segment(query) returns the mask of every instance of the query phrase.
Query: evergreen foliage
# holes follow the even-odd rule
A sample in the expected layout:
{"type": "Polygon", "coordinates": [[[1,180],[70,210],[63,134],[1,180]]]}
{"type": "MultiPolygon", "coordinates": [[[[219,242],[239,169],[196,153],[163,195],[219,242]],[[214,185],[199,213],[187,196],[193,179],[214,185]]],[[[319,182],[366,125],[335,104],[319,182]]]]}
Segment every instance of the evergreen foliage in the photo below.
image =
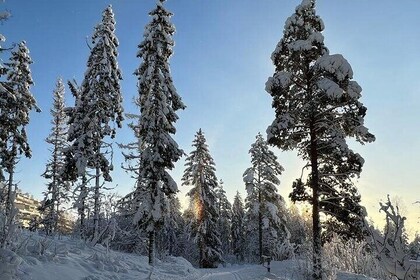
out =
{"type": "Polygon", "coordinates": [[[148,14],[152,17],[151,22],[146,25],[142,43],[138,46],[139,50],[137,55],[142,61],[135,73],[138,79],[138,85],[139,95],[135,102],[140,109],[140,115],[138,125],[133,125],[134,132],[141,149],[138,159],[138,172],[135,198],[139,205],[138,210],[134,218],[134,222],[145,229],[149,235],[149,264],[154,265],[155,234],[163,226],[166,197],[178,191],[177,185],[168,172],[174,167],[174,163],[182,157],[183,153],[171,135],[175,134],[176,130],[174,125],[178,118],[176,111],[185,107],[173,84],[168,62],[173,52],[174,42],[172,38],[176,28],[170,21],[172,14],[163,7],[163,0],[159,0],[155,9],[148,14]]]}
{"type": "Polygon", "coordinates": [[[0,121],[1,125],[0,136],[0,169],[8,173],[8,177],[7,181],[8,185],[6,200],[6,217],[12,212],[12,206],[14,198],[12,193],[15,167],[22,153],[27,158],[31,158],[31,150],[28,141],[26,131],[26,126],[29,122],[29,112],[34,109],[40,111],[36,104],[35,99],[29,89],[33,84],[30,68],[32,61],[29,55],[29,51],[26,46],[26,42],[23,41],[17,45],[17,50],[12,51],[12,55],[9,62],[5,64],[7,68],[7,81],[3,83],[7,91],[0,104],[0,121]]]}
{"type": "Polygon", "coordinates": [[[289,234],[285,224],[284,209],[284,201],[277,191],[277,187],[280,183],[278,177],[284,170],[282,166],[278,163],[277,158],[272,151],[269,150],[267,143],[259,132],[254,143],[252,144],[250,150],[252,166],[244,172],[243,179],[246,185],[247,195],[246,204],[248,227],[248,235],[250,250],[256,250],[251,247],[256,245],[256,240],[255,236],[257,233],[258,241],[258,253],[259,261],[263,263],[263,256],[279,257],[279,246],[289,238],[289,234]]]}
{"type": "Polygon", "coordinates": [[[182,178],[182,184],[188,186],[192,186],[192,188],[187,194],[190,198],[190,208],[194,214],[195,226],[193,234],[199,249],[199,266],[202,268],[216,268],[222,261],[222,254],[220,236],[217,225],[218,225],[219,214],[217,206],[217,197],[215,190],[218,185],[217,178],[215,174],[215,164],[213,158],[211,157],[205,137],[201,129],[198,130],[192,145],[194,148],[187,158],[185,164],[186,168],[182,178]]]}
{"type": "MultiPolygon", "coordinates": [[[[5,180],[3,170],[8,174],[7,183],[7,192],[5,192],[5,197],[4,218],[2,222],[2,232],[0,235],[0,244],[2,248],[7,246],[12,236],[15,227],[14,222],[14,218],[17,212],[14,207],[15,193],[13,190],[15,168],[22,154],[29,159],[31,156],[31,150],[28,141],[26,131],[26,127],[29,123],[29,114],[31,110],[40,111],[32,94],[29,89],[33,84],[30,68],[32,61],[29,55],[29,51],[24,40],[17,45],[17,49],[11,52],[12,55],[9,62],[5,63],[6,71],[1,72],[6,74],[6,81],[1,81],[0,94],[0,182],[5,180]]],[[[1,192],[5,189],[0,184],[1,192]]]]}
{"type": "Polygon", "coordinates": [[[119,81],[123,79],[117,63],[117,54],[118,41],[115,35],[115,23],[114,16],[111,6],[107,6],[102,15],[102,22],[96,26],[92,39],[93,46],[87,64],[87,70],[80,88],[80,94],[76,99],[75,107],[71,112],[68,140],[73,143],[66,152],[67,162],[66,171],[72,171],[69,176],[73,181],[80,177],[86,176],[87,169],[93,169],[95,173],[95,183],[93,191],[94,205],[94,237],[98,235],[99,225],[100,197],[103,184],[100,184],[100,176],[106,181],[113,181],[109,172],[113,169],[112,162],[112,145],[103,141],[105,137],[115,138],[116,130],[110,123],[116,124],[120,128],[123,118],[122,98],[119,81]]]}
{"type": "Polygon", "coordinates": [[[244,205],[241,197],[239,192],[237,192],[234,198],[232,209],[231,233],[232,239],[232,251],[233,253],[239,261],[243,262],[245,257],[246,247],[246,225],[244,205]]]}
{"type": "Polygon", "coordinates": [[[42,175],[45,179],[49,180],[40,209],[43,214],[43,223],[45,231],[49,234],[57,230],[57,225],[60,206],[63,202],[68,200],[69,186],[62,178],[61,174],[65,160],[64,151],[67,146],[67,116],[65,112],[65,89],[61,78],[57,80],[55,91],[53,91],[53,105],[50,111],[52,118],[51,122],[52,126],[50,135],[46,138],[46,142],[52,146],[51,151],[52,155],[46,166],[46,170],[42,175]]]}
{"type": "Polygon", "coordinates": [[[286,20],[283,36],[272,55],[272,60],[276,68],[273,76],[269,78],[266,84],[266,90],[273,98],[272,106],[275,110],[276,118],[267,130],[268,142],[284,150],[297,150],[299,155],[307,162],[306,167],[310,168],[310,175],[305,183],[301,178],[294,183],[291,197],[293,201],[309,201],[313,207],[313,232],[314,240],[313,247],[314,279],[321,279],[321,229],[319,217],[320,211],[330,217],[327,224],[341,233],[349,232],[352,236],[360,232],[361,217],[360,196],[351,179],[360,175],[364,159],[349,148],[346,142],[346,137],[353,137],[360,143],[372,142],[376,138],[363,126],[366,109],[359,100],[362,88],[353,79],[353,73],[350,65],[340,54],[330,55],[324,44],[323,30],[325,25],[315,11],[315,0],[304,0],[296,8],[295,13],[286,20]]]}
{"type": "Polygon", "coordinates": [[[221,248],[224,255],[228,255],[231,254],[231,240],[232,242],[231,233],[230,229],[232,220],[232,206],[227,197],[226,192],[223,187],[223,182],[224,181],[220,180],[215,192],[217,198],[218,218],[218,231],[220,232],[221,248]]]}

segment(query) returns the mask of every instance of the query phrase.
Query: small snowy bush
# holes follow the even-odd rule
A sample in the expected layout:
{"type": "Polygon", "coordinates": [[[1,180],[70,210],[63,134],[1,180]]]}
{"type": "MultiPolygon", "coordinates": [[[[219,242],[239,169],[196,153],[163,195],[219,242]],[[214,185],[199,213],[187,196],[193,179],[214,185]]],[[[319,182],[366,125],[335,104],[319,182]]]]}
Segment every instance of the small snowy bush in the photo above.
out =
{"type": "Polygon", "coordinates": [[[16,277],[17,267],[21,264],[22,260],[17,254],[12,251],[8,249],[0,248],[0,279],[5,280],[10,280],[17,279],[16,277]]]}

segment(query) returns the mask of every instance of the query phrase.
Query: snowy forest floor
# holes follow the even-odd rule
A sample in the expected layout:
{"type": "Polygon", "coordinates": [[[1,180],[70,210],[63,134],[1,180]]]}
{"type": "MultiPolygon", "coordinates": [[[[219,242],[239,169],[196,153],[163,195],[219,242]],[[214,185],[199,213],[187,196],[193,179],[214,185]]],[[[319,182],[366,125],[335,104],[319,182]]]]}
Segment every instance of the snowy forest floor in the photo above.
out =
{"type": "MultiPolygon", "coordinates": [[[[24,232],[18,245],[15,253],[6,250],[0,251],[0,279],[5,280],[15,279],[28,280],[48,279],[53,280],[100,280],[104,279],[127,280],[133,279],[176,280],[194,280],[198,279],[215,280],[266,280],[270,279],[293,280],[305,279],[305,266],[302,262],[295,260],[288,260],[280,262],[272,262],[270,274],[262,265],[230,265],[215,269],[196,269],[185,259],[177,257],[168,257],[163,261],[158,260],[154,268],[148,265],[147,257],[109,250],[100,245],[92,247],[79,240],[66,237],[59,239],[46,238],[35,233],[24,232]],[[12,272],[17,268],[17,278],[13,277],[12,272]]],[[[337,280],[351,280],[372,279],[363,276],[344,273],[338,273],[337,280]]]]}

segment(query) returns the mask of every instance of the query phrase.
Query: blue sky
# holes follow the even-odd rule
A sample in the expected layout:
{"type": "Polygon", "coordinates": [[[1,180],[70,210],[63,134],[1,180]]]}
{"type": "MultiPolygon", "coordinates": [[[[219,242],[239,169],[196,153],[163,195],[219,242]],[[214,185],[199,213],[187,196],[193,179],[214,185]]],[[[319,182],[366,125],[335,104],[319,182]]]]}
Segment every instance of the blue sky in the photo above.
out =
{"type": "MultiPolygon", "coordinates": [[[[282,34],[285,20],[292,14],[299,0],[170,0],[164,5],[175,14],[172,20],[176,27],[174,55],[170,61],[174,82],[188,109],[179,113],[176,138],[180,146],[189,154],[195,132],[202,127],[216,163],[218,177],[224,180],[228,196],[232,198],[237,190],[246,195],[241,173],[250,165],[248,150],[258,132],[264,132],[274,117],[270,96],[264,91],[266,79],[274,73],[270,56],[282,34]]],[[[363,87],[362,101],[368,108],[366,126],[377,136],[377,141],[366,146],[354,145],[354,149],[366,159],[365,166],[357,185],[370,215],[378,221],[378,202],[389,194],[402,200],[411,230],[420,230],[420,206],[412,203],[420,198],[420,184],[417,177],[420,154],[420,87],[419,71],[420,63],[419,1],[365,0],[344,1],[318,0],[317,11],[325,23],[325,42],[331,53],[342,53],[352,66],[355,80],[363,87]]],[[[92,35],[93,28],[101,19],[101,12],[112,3],[117,23],[116,32],[120,42],[118,62],[123,73],[122,86],[125,112],[137,112],[131,102],[136,93],[136,79],[132,74],[140,62],[136,56],[137,46],[141,41],[145,24],[149,21],[148,12],[156,5],[154,0],[85,1],[6,0],[0,7],[11,12],[13,16],[0,27],[9,44],[26,39],[34,63],[31,68],[35,84],[32,91],[43,111],[39,114],[32,113],[28,133],[33,151],[33,159],[22,159],[17,168],[17,179],[21,188],[39,198],[46,185],[41,175],[49,155],[48,147],[43,141],[49,133],[50,109],[56,78],[60,76],[65,80],[74,78],[81,83],[89,52],[85,39],[92,35]]],[[[294,152],[285,153],[274,148],[285,171],[281,178],[280,193],[286,197],[291,190],[291,184],[303,165],[294,152]]],[[[119,167],[122,161],[120,151],[115,149],[113,184],[121,195],[130,191],[134,182],[119,167]]],[[[117,141],[125,143],[132,138],[132,132],[125,127],[118,132],[117,141]]],[[[172,176],[179,182],[184,169],[182,160],[176,166],[172,176]]],[[[188,188],[179,185],[182,199],[188,188]]],[[[68,106],[73,103],[68,93],[68,106]]]]}

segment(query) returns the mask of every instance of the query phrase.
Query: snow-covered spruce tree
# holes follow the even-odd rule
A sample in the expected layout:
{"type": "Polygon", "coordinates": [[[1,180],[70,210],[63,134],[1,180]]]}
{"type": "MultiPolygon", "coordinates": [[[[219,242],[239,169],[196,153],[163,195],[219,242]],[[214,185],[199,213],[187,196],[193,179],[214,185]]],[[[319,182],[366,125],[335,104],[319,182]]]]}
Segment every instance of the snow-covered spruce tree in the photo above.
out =
{"type": "Polygon", "coordinates": [[[173,84],[172,78],[170,73],[169,60],[173,52],[174,42],[172,38],[176,28],[170,21],[172,14],[163,7],[164,0],[158,0],[156,8],[149,13],[152,18],[151,22],[145,26],[144,39],[140,44],[137,56],[143,60],[135,73],[138,78],[139,97],[134,101],[140,109],[140,116],[138,125],[133,127],[138,142],[141,147],[138,170],[137,187],[135,199],[139,202],[139,207],[133,222],[143,227],[149,235],[149,264],[154,265],[155,234],[162,225],[164,216],[165,202],[165,197],[178,191],[177,185],[168,172],[174,167],[174,162],[178,161],[184,153],[178,146],[172,136],[176,131],[174,124],[178,118],[176,111],[185,107],[173,84]]]}
{"type": "Polygon", "coordinates": [[[41,175],[48,180],[47,189],[44,193],[45,196],[42,202],[40,209],[43,214],[43,218],[42,223],[47,234],[50,234],[57,230],[57,225],[60,207],[61,203],[67,200],[69,191],[68,184],[62,180],[61,172],[64,165],[64,150],[67,146],[67,117],[65,113],[65,90],[61,77],[57,81],[55,90],[53,92],[53,105],[50,111],[52,118],[51,122],[52,126],[50,135],[46,138],[46,142],[52,146],[50,150],[52,154],[50,160],[47,162],[46,171],[41,175]]]}
{"type": "Polygon", "coordinates": [[[86,175],[87,169],[93,170],[95,181],[93,191],[94,207],[93,211],[94,229],[93,240],[97,241],[99,230],[99,218],[101,189],[103,185],[100,181],[101,176],[106,181],[113,181],[109,172],[113,169],[111,160],[112,156],[112,144],[106,143],[105,137],[114,138],[116,133],[115,124],[120,128],[123,118],[122,97],[119,83],[122,78],[117,61],[117,54],[118,41],[115,35],[115,24],[114,15],[110,5],[102,12],[102,22],[96,26],[92,39],[93,46],[87,64],[87,70],[80,89],[80,95],[76,100],[76,104],[71,117],[68,138],[72,143],[65,155],[70,158],[67,163],[75,165],[67,168],[77,172],[73,176],[73,180],[86,175]]]}
{"type": "Polygon", "coordinates": [[[267,128],[268,142],[284,150],[297,150],[299,154],[307,163],[310,174],[306,183],[299,179],[293,186],[292,201],[309,201],[313,208],[313,279],[321,279],[321,229],[319,213],[322,212],[331,217],[342,232],[350,228],[358,228],[361,212],[360,197],[350,178],[360,175],[363,164],[363,158],[348,147],[346,143],[346,137],[355,137],[359,143],[373,142],[375,138],[363,125],[366,109],[359,100],[361,96],[361,87],[352,79],[353,73],[350,65],[340,54],[330,55],[324,44],[324,38],[321,32],[324,30],[324,24],[315,11],[315,0],[304,0],[296,8],[295,13],[286,20],[283,36],[272,55],[272,60],[276,68],[273,76],[269,78],[266,84],[266,90],[273,98],[272,106],[275,110],[275,121],[267,128]]]}
{"type": "Polygon", "coordinates": [[[221,246],[222,251],[225,256],[231,254],[231,231],[230,231],[232,215],[232,209],[231,211],[232,206],[227,197],[225,191],[223,187],[223,182],[224,181],[220,180],[218,185],[215,190],[217,200],[218,216],[218,230],[220,234],[221,246]]]}
{"type": "Polygon", "coordinates": [[[234,201],[232,207],[231,233],[232,239],[232,253],[236,256],[237,260],[243,262],[245,255],[246,240],[245,235],[246,229],[245,216],[245,212],[243,202],[239,192],[238,191],[234,198],[234,201]]]}
{"type": "Polygon", "coordinates": [[[7,185],[6,210],[6,217],[11,212],[13,201],[13,184],[15,167],[22,153],[26,157],[31,157],[31,150],[29,146],[26,131],[26,126],[29,122],[29,112],[34,109],[40,111],[36,104],[35,99],[30,91],[30,87],[33,83],[29,66],[32,62],[25,41],[23,41],[17,45],[17,50],[13,51],[9,62],[5,64],[7,68],[7,81],[5,84],[9,90],[9,93],[5,98],[1,104],[0,118],[1,128],[0,136],[1,140],[0,168],[8,173],[7,185]]]}
{"type": "Polygon", "coordinates": [[[60,175],[63,181],[69,181],[73,182],[74,188],[73,188],[71,197],[74,201],[73,206],[77,210],[79,218],[79,224],[76,228],[79,232],[81,237],[85,238],[86,227],[85,222],[87,206],[87,201],[89,192],[88,183],[88,179],[91,176],[87,173],[80,175],[77,166],[84,161],[81,160],[84,147],[83,141],[80,141],[80,145],[75,145],[81,137],[82,130],[78,129],[70,134],[70,127],[77,127],[77,122],[80,122],[81,116],[84,114],[83,109],[80,104],[81,88],[75,80],[66,82],[75,100],[75,106],[65,108],[65,112],[68,118],[68,125],[69,129],[67,138],[69,146],[64,149],[64,153],[65,157],[64,166],[60,175]],[[75,142],[70,144],[70,139],[75,142]],[[79,182],[75,182],[78,180],[79,178],[79,182]]]}
{"type": "Polygon", "coordinates": [[[248,226],[248,237],[252,239],[252,235],[258,234],[258,253],[259,261],[263,263],[263,255],[277,257],[278,253],[276,250],[278,246],[288,239],[288,231],[285,224],[284,209],[284,201],[277,191],[277,187],[280,183],[278,177],[284,170],[282,166],[278,163],[277,158],[272,151],[269,150],[267,143],[259,132],[256,138],[256,142],[251,145],[250,153],[252,166],[245,171],[243,175],[243,179],[246,185],[247,194],[246,203],[248,226]]]}
{"type": "Polygon", "coordinates": [[[190,207],[193,211],[196,225],[194,229],[195,240],[198,245],[199,251],[199,268],[216,268],[222,261],[222,254],[220,236],[218,229],[218,220],[217,197],[215,191],[218,184],[215,172],[215,164],[213,158],[211,157],[205,137],[201,129],[195,135],[192,145],[194,149],[187,158],[185,164],[186,168],[182,178],[182,184],[188,186],[192,186],[192,188],[187,194],[190,198],[190,207]]]}

